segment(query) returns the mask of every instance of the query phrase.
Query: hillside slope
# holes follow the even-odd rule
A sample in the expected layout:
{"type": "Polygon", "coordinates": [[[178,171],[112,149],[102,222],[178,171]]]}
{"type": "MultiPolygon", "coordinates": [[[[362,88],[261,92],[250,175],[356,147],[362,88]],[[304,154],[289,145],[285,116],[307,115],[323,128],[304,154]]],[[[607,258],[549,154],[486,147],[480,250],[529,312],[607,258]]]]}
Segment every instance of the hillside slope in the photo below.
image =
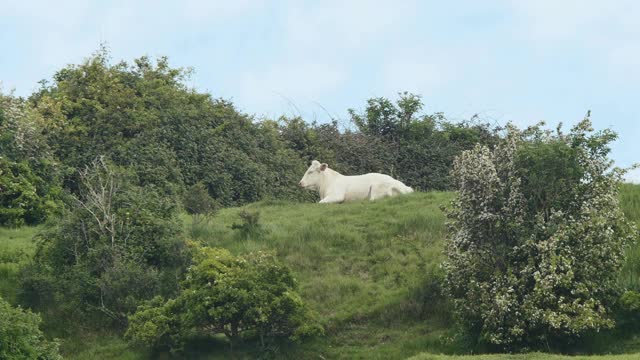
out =
{"type": "MultiPolygon", "coordinates": [[[[223,209],[207,224],[192,224],[192,217],[184,216],[186,235],[207,245],[227,248],[236,254],[259,250],[272,250],[291,267],[297,279],[302,297],[318,315],[326,330],[326,336],[309,341],[301,345],[279,345],[274,348],[280,358],[339,358],[400,359],[418,355],[422,359],[449,359],[444,356],[430,354],[454,354],[462,352],[458,345],[450,340],[453,333],[452,324],[446,305],[437,295],[445,233],[445,217],[440,208],[452,199],[453,193],[432,192],[415,194],[379,201],[334,205],[264,201],[239,208],[223,209]],[[232,224],[243,224],[240,215],[244,211],[259,214],[258,228],[233,229],[232,224]]],[[[107,334],[84,334],[64,340],[63,349],[69,358],[145,359],[151,357],[146,352],[130,348],[118,337],[107,334]]],[[[0,234],[0,271],[0,296],[12,299],[15,294],[15,276],[18,265],[13,259],[20,252],[20,263],[34,251],[31,237],[37,229],[23,228],[16,230],[1,229],[0,234]]],[[[191,344],[186,355],[196,359],[222,359],[230,356],[226,340],[202,339],[191,344]]],[[[637,222],[640,218],[640,186],[624,186],[621,197],[627,217],[637,222]]],[[[629,250],[629,259],[621,280],[629,287],[634,287],[640,274],[640,246],[629,250]]],[[[640,350],[640,340],[631,336],[610,347],[611,351],[628,353],[640,350]]],[[[254,358],[258,352],[249,344],[232,354],[238,358],[254,358]]],[[[543,353],[531,358],[546,358],[543,353]]],[[[508,359],[512,356],[496,357],[494,359],[508,359]]],[[[620,359],[632,358],[636,355],[629,355],[620,359]]],[[[530,357],[512,357],[517,360],[530,357]]],[[[163,357],[155,353],[152,358],[163,357]]]]}
{"type": "Polygon", "coordinates": [[[223,210],[209,225],[187,227],[192,236],[208,245],[223,247],[237,253],[259,250],[273,250],[292,268],[300,286],[301,295],[318,314],[327,331],[326,337],[290,350],[291,356],[321,354],[327,358],[343,357],[394,358],[409,356],[420,350],[446,351],[439,340],[447,326],[446,315],[431,298],[433,294],[425,293],[442,259],[442,249],[445,232],[444,215],[440,207],[451,199],[452,193],[422,193],[374,202],[363,202],[337,205],[311,204],[296,204],[266,201],[239,208],[223,210]],[[259,212],[260,229],[247,234],[231,228],[232,223],[240,223],[240,211],[259,212]]]}

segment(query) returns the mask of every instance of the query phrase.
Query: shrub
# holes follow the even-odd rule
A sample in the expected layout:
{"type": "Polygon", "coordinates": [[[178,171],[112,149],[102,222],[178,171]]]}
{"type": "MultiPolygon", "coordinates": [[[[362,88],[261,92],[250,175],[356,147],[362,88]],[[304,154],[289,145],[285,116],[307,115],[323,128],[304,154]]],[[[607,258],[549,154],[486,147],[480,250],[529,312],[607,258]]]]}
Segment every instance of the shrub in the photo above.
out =
{"type": "Polygon", "coordinates": [[[251,236],[257,236],[263,232],[262,226],[259,221],[260,217],[260,212],[256,211],[242,210],[239,215],[241,222],[232,224],[231,228],[234,230],[238,230],[241,236],[246,239],[251,236]]]}
{"type": "Polygon", "coordinates": [[[463,152],[455,161],[453,174],[459,193],[448,214],[451,220],[445,267],[447,273],[446,290],[453,299],[457,316],[463,327],[481,343],[503,349],[520,349],[524,347],[561,346],[575,340],[588,332],[613,327],[612,307],[619,295],[617,283],[618,273],[623,263],[625,247],[636,234],[619,207],[617,193],[623,171],[610,168],[608,145],[616,136],[608,131],[594,133],[589,121],[585,118],[568,133],[543,131],[538,126],[521,132],[510,125],[507,137],[494,150],[478,145],[473,150],[463,152]]]}
{"type": "Polygon", "coordinates": [[[322,332],[322,328],[315,322],[296,291],[296,283],[289,269],[278,261],[273,254],[262,252],[236,257],[223,249],[203,247],[197,250],[193,264],[189,269],[178,296],[165,302],[161,298],[157,298],[139,307],[137,312],[129,317],[129,326],[126,336],[134,342],[153,347],[167,345],[174,351],[180,350],[189,336],[223,334],[229,338],[232,347],[243,337],[258,337],[264,347],[265,341],[281,338],[296,340],[322,332]]]}
{"type": "Polygon", "coordinates": [[[188,188],[183,198],[183,202],[186,212],[192,215],[194,225],[202,222],[203,221],[208,221],[214,215],[220,205],[210,196],[206,187],[201,181],[188,188]]]}
{"type": "Polygon", "coordinates": [[[42,221],[46,215],[44,199],[40,198],[36,191],[36,184],[41,180],[35,177],[26,163],[14,163],[0,157],[0,225],[17,226],[24,225],[29,219],[29,223],[36,223],[42,221]]]}
{"type": "Polygon", "coordinates": [[[47,341],[39,328],[41,321],[40,316],[28,310],[23,310],[19,308],[14,308],[8,303],[4,299],[0,298],[0,359],[11,360],[26,360],[30,359],[51,360],[55,360],[62,359],[58,351],[59,344],[55,341],[47,341]]]}

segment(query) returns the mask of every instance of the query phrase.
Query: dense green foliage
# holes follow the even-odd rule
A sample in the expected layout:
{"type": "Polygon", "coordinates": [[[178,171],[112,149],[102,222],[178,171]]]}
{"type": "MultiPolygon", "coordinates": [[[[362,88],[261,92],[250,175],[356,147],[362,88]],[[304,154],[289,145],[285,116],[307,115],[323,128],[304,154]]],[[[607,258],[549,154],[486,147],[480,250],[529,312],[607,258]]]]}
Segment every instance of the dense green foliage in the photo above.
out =
{"type": "MultiPolygon", "coordinates": [[[[217,201],[210,196],[207,187],[201,182],[199,182],[187,188],[183,196],[183,204],[185,209],[188,214],[192,215],[193,219],[193,225],[196,226],[204,221],[210,221],[220,206],[217,201]]],[[[194,228],[191,229],[193,237],[194,228]]]]}
{"type": "MultiPolygon", "coordinates": [[[[184,186],[203,182],[214,199],[226,206],[255,201],[268,196],[294,198],[301,198],[305,194],[291,186],[306,165],[279,141],[276,125],[268,122],[255,124],[252,118],[237,111],[232,103],[190,90],[183,83],[189,71],[170,68],[166,58],[161,58],[154,64],[145,57],[136,60],[134,66],[124,63],[110,65],[107,51],[101,51],[80,65],[72,65],[57,72],[53,83],[44,87],[29,100],[46,120],[47,140],[62,163],[74,169],[81,169],[99,156],[105,156],[117,165],[134,169],[140,186],[153,187],[168,195],[181,192],[184,186]]],[[[73,174],[65,178],[65,187],[77,192],[77,175],[73,174]]]]}
{"type": "MultiPolygon", "coordinates": [[[[487,125],[471,121],[454,124],[447,121],[442,113],[430,115],[421,114],[423,104],[419,96],[408,93],[401,93],[395,104],[386,98],[373,98],[368,100],[364,113],[359,113],[353,109],[349,110],[352,120],[364,136],[381,141],[384,145],[384,157],[378,152],[367,155],[383,161],[383,172],[389,173],[406,182],[416,189],[425,190],[441,190],[450,189],[452,184],[449,174],[454,159],[461,151],[471,149],[475,144],[491,145],[497,140],[496,130],[487,125]]],[[[366,154],[361,148],[357,154],[366,154]]]]}
{"type": "MultiPolygon", "coordinates": [[[[311,200],[315,196],[294,186],[312,158],[318,158],[347,175],[377,171],[392,174],[417,189],[448,189],[451,183],[448,174],[455,155],[479,142],[485,144],[495,141],[496,132],[485,124],[447,122],[442,114],[426,115],[421,113],[424,104],[418,96],[403,92],[395,104],[384,98],[369,99],[364,114],[349,110],[357,130],[339,131],[336,121],[326,124],[309,124],[298,118],[256,121],[253,117],[238,111],[229,100],[211,98],[210,94],[196,92],[185,85],[190,70],[170,67],[166,58],[160,58],[155,63],[146,57],[136,59],[133,64],[122,62],[111,65],[107,50],[102,49],[81,64],[68,66],[56,72],[51,83],[42,82],[42,88],[25,101],[4,95],[0,100],[1,153],[13,162],[26,162],[36,178],[0,179],[13,184],[11,193],[4,194],[5,223],[40,222],[56,207],[60,186],[72,192],[79,190],[77,170],[82,169],[98,157],[104,157],[116,165],[128,168],[136,174],[137,185],[151,187],[168,196],[180,195],[189,187],[199,183],[204,185],[212,198],[223,206],[234,206],[269,198],[293,200],[311,200]],[[46,209],[35,209],[36,214],[25,214],[33,208],[33,188],[37,191],[36,202],[48,205],[46,209]],[[15,211],[16,206],[29,209],[15,211]]],[[[18,164],[3,164],[3,169],[18,164]]]]}
{"type": "Polygon", "coordinates": [[[69,209],[59,221],[52,223],[38,236],[39,240],[34,263],[24,269],[22,277],[21,299],[24,303],[39,309],[53,308],[68,319],[77,322],[89,323],[93,326],[125,325],[127,315],[133,311],[141,300],[149,299],[158,294],[172,295],[177,289],[177,277],[188,262],[188,254],[179,235],[180,227],[176,217],[176,204],[152,190],[132,185],[127,173],[102,161],[96,161],[79,174],[80,183],[79,194],[70,200],[69,209]]]}
{"type": "Polygon", "coordinates": [[[42,134],[39,132],[43,119],[20,99],[0,94],[0,225],[18,226],[24,224],[36,224],[45,220],[47,216],[56,212],[60,207],[59,197],[61,190],[59,183],[59,171],[42,134]]]}
{"type": "Polygon", "coordinates": [[[451,188],[451,179],[449,175],[454,159],[461,151],[470,149],[476,144],[493,144],[497,139],[497,130],[486,124],[470,121],[455,124],[447,121],[443,114],[439,113],[428,115],[421,112],[424,105],[419,96],[402,92],[395,103],[385,98],[368,99],[365,110],[361,113],[353,109],[349,110],[352,123],[356,125],[357,130],[349,129],[341,132],[336,121],[326,124],[308,124],[300,119],[282,119],[281,133],[288,146],[293,149],[305,160],[317,159],[327,163],[334,169],[347,175],[371,172],[380,172],[394,176],[416,189],[423,190],[446,190],[451,188]]]}
{"type": "Polygon", "coordinates": [[[58,343],[54,341],[47,341],[39,327],[41,322],[40,316],[29,311],[18,308],[14,308],[0,296],[0,359],[11,360],[29,360],[33,359],[44,360],[54,360],[61,359],[58,349],[58,343]]]}
{"type": "Polygon", "coordinates": [[[454,301],[457,317],[468,333],[479,342],[490,344],[502,349],[515,349],[525,347],[547,348],[551,346],[564,346],[587,333],[613,327],[613,307],[620,294],[618,279],[626,248],[636,237],[637,231],[625,218],[618,201],[618,186],[621,174],[618,170],[610,170],[608,143],[616,137],[608,131],[594,133],[589,121],[585,120],[574,127],[569,134],[547,132],[534,127],[523,132],[511,127],[506,138],[493,150],[478,144],[474,150],[465,152],[456,161],[454,168],[459,194],[450,211],[452,235],[447,247],[447,291],[454,301]]]}
{"type": "Polygon", "coordinates": [[[296,291],[296,283],[289,269],[278,261],[273,254],[260,252],[234,257],[228,250],[204,247],[198,249],[177,297],[164,302],[159,297],[140,307],[130,318],[127,336],[139,343],[153,347],[168,345],[173,351],[181,349],[188,337],[199,334],[208,335],[224,334],[231,342],[232,346],[243,337],[254,335],[260,338],[262,347],[270,339],[285,338],[296,340],[322,332],[322,328],[315,323],[296,291]]]}

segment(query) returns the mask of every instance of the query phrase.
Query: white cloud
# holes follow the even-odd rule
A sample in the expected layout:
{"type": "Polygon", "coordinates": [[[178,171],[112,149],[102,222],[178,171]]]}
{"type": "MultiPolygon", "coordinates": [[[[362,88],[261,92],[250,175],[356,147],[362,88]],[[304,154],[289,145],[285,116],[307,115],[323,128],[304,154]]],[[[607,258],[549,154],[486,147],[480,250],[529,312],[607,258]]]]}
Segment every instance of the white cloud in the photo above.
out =
{"type": "Polygon", "coordinates": [[[597,60],[607,74],[620,83],[628,82],[631,77],[640,80],[637,60],[640,56],[640,21],[640,3],[634,0],[603,1],[595,0],[567,0],[563,1],[547,0],[526,1],[510,0],[509,4],[515,16],[516,32],[524,40],[529,42],[540,51],[552,56],[557,55],[557,49],[578,47],[586,51],[591,60],[597,60]]]}
{"type": "Polygon", "coordinates": [[[57,21],[58,28],[73,28],[81,19],[86,13],[89,7],[88,3],[84,1],[57,1],[53,7],[50,1],[42,0],[35,0],[31,1],[7,1],[3,2],[2,16],[21,17],[50,25],[57,21]]]}
{"type": "Polygon", "coordinates": [[[627,42],[621,43],[607,53],[607,62],[609,66],[608,72],[618,80],[627,84],[631,81],[640,81],[640,66],[638,60],[640,57],[640,42],[636,41],[629,41],[627,42]]]}
{"type": "Polygon", "coordinates": [[[232,20],[238,16],[243,16],[249,13],[262,9],[266,4],[266,0],[235,0],[231,1],[225,0],[185,0],[180,3],[179,11],[183,14],[183,17],[190,20],[202,22],[216,20],[232,20]]]}
{"type": "Polygon", "coordinates": [[[240,80],[240,102],[250,109],[268,109],[276,113],[292,113],[297,114],[296,106],[316,101],[340,85],[345,80],[345,73],[342,69],[332,67],[326,64],[309,62],[311,63],[301,63],[281,64],[265,70],[256,70],[244,73],[240,80]],[[279,109],[275,108],[277,104],[281,105],[279,109]]]}
{"type": "Polygon", "coordinates": [[[328,1],[308,3],[303,4],[299,2],[293,1],[288,5],[285,20],[285,40],[289,48],[302,51],[313,51],[315,55],[330,54],[336,56],[345,56],[367,47],[386,37],[393,36],[395,29],[402,29],[403,20],[415,14],[416,1],[407,1],[401,2],[356,0],[350,1],[328,0],[328,1]]]}
{"type": "Polygon", "coordinates": [[[382,59],[374,58],[366,58],[367,51],[373,48],[380,48],[384,41],[402,33],[404,20],[415,15],[416,2],[412,0],[403,2],[355,0],[351,1],[330,0],[321,2],[309,2],[289,1],[282,8],[282,12],[274,18],[273,28],[282,33],[280,42],[281,54],[268,63],[267,69],[252,69],[244,74],[241,79],[240,102],[250,109],[269,109],[277,114],[277,103],[280,111],[286,113],[297,112],[293,104],[305,104],[304,108],[318,108],[317,104],[310,104],[335,91],[353,74],[352,66],[358,66],[358,61],[365,61],[367,65],[378,63],[382,59]]]}
{"type": "Polygon", "coordinates": [[[626,181],[637,184],[640,184],[640,169],[636,169],[626,174],[625,179],[626,181]]]}
{"type": "Polygon", "coordinates": [[[509,0],[509,6],[518,20],[514,23],[519,25],[521,30],[533,40],[548,41],[558,41],[582,39],[586,41],[598,41],[606,38],[612,34],[623,34],[630,31],[637,33],[639,29],[637,21],[637,17],[640,6],[635,0],[622,0],[606,2],[598,0],[566,0],[562,1],[548,0],[527,1],[509,0]]]}
{"type": "Polygon", "coordinates": [[[383,66],[381,75],[381,88],[384,89],[385,95],[395,97],[395,94],[401,91],[406,91],[427,96],[437,92],[440,87],[453,80],[456,76],[447,60],[419,57],[398,57],[389,60],[383,66]]]}

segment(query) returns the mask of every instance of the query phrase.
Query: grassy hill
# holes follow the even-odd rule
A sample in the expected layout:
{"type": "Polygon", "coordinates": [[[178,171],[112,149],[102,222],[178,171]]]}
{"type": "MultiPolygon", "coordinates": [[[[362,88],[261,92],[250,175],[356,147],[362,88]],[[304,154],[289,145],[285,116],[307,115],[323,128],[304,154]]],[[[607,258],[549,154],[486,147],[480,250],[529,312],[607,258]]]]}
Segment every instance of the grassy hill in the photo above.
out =
{"type": "MultiPolygon", "coordinates": [[[[380,201],[337,205],[303,204],[274,201],[264,201],[244,207],[222,210],[209,224],[193,224],[191,218],[185,215],[185,231],[189,236],[210,246],[224,247],[236,254],[258,250],[272,250],[292,268],[298,281],[301,294],[318,315],[326,330],[326,336],[298,345],[283,345],[277,349],[279,356],[293,359],[306,358],[347,358],[392,359],[416,356],[415,359],[465,359],[469,357],[449,357],[429,354],[459,354],[459,344],[452,340],[452,320],[444,302],[437,294],[445,232],[445,217],[439,206],[447,204],[454,194],[448,193],[419,193],[380,201]],[[233,229],[232,224],[242,224],[241,211],[259,213],[259,227],[245,230],[233,229]]],[[[27,261],[34,248],[31,238],[37,229],[23,228],[18,230],[0,229],[0,294],[11,301],[15,299],[16,272],[21,262],[27,261]]],[[[63,350],[69,358],[136,359],[148,358],[150,354],[138,349],[132,349],[114,335],[84,333],[65,340],[63,350]]],[[[189,358],[212,359],[230,357],[225,339],[207,339],[193,343],[188,353],[189,358]]],[[[621,280],[626,286],[640,288],[640,246],[629,249],[629,259],[621,280]]],[[[626,214],[635,221],[640,221],[640,186],[624,186],[621,198],[626,214]]],[[[640,340],[630,337],[608,346],[608,351],[629,353],[640,350],[640,340]]],[[[489,360],[547,358],[543,353],[528,356],[494,355],[472,358],[489,360]]],[[[233,352],[235,357],[255,357],[252,346],[246,346],[244,350],[233,352]]],[[[628,359],[640,356],[634,355],[601,358],[628,359]]],[[[153,358],[164,358],[167,354],[153,354],[153,358]]]]}

